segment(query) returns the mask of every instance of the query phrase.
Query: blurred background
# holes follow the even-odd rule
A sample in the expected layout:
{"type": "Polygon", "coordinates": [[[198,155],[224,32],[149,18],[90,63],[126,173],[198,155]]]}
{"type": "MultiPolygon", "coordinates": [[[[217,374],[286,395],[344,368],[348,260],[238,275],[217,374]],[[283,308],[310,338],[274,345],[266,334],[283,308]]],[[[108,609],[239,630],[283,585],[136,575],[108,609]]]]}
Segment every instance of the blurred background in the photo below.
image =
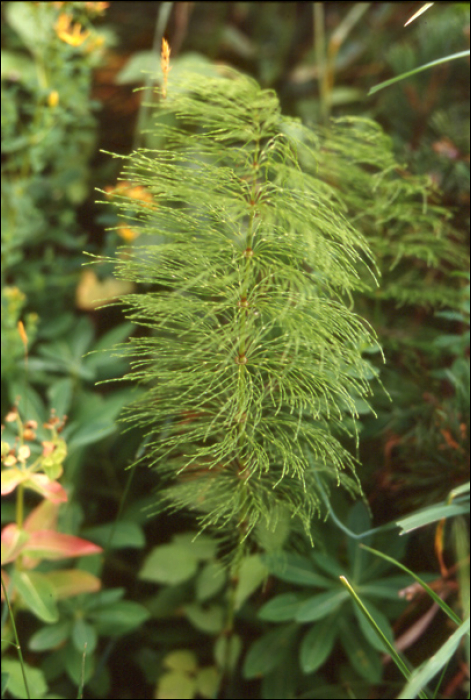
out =
{"type": "MultiPolygon", "coordinates": [[[[392,401],[378,388],[372,401],[377,418],[365,411],[360,420],[360,476],[376,525],[439,501],[469,478],[469,59],[448,60],[369,95],[375,85],[428,63],[469,49],[469,3],[435,3],[411,24],[404,25],[423,4],[414,2],[125,2],[2,2],[2,420],[15,404],[22,420],[38,423],[32,455],[41,455],[40,442],[49,439],[49,412],[66,419],[61,435],[68,447],[61,482],[69,497],[59,513],[58,529],[104,546],[107,556],[80,557],[76,566],[102,580],[102,592],[62,600],[57,621],[46,620],[33,608],[16,610],[27,664],[38,674],[35,697],[72,697],[83,683],[83,697],[216,697],[214,679],[224,582],[211,542],[196,562],[187,536],[193,522],[185,514],[149,519],[144,509],[155,501],[156,476],[147,468],[125,471],[142,452],[142,435],[135,429],[125,432],[118,420],[120,412],[140,391],[126,382],[105,383],[126,373],[127,363],[110,349],[136,332],[117,307],[98,308],[134,287],[113,277],[111,263],[89,264],[85,253],[106,258],[138,238],[138,232],[121,222],[110,203],[123,164],[111,154],[127,155],[139,147],[157,147],[160,141],[152,132],[152,88],[159,84],[161,37],[171,44],[171,76],[188,69],[210,76],[228,64],[277,93],[283,111],[315,129],[340,116],[375,118],[386,132],[405,174],[429,182],[430,219],[423,219],[423,233],[438,243],[383,237],[380,261],[384,278],[377,295],[355,298],[355,309],[372,324],[384,349],[387,363],[371,358],[392,401]],[[169,572],[175,563],[161,548],[172,540],[187,549],[193,565],[174,577],[169,572]],[[166,690],[161,679],[172,672],[187,680],[186,690],[166,690]],[[213,587],[198,600],[198,588],[213,569],[213,587]],[[160,551],[164,564],[152,567],[149,555],[160,551]],[[84,667],[81,650],[85,639],[89,647],[84,667]],[[171,656],[175,649],[189,652],[185,658],[171,656]]],[[[395,697],[403,681],[375,649],[372,664],[360,670],[339,644],[317,669],[297,667],[296,629],[287,659],[294,664],[289,687],[279,691],[272,671],[242,674],[242,661],[251,644],[269,628],[255,616],[277,582],[264,587],[254,567],[241,600],[234,678],[221,697],[395,697]]],[[[462,527],[419,532],[391,554],[412,568],[430,574],[442,596],[458,596],[457,553],[467,551],[462,527]]],[[[447,620],[439,615],[420,627],[426,607],[423,600],[404,608],[393,602],[388,615],[396,635],[414,628],[413,664],[420,664],[447,637],[447,620]]],[[[447,668],[439,697],[468,697],[464,651],[447,668]]],[[[16,655],[4,645],[5,663],[11,679],[7,697],[23,697],[16,655]]],[[[336,530],[324,528],[327,551],[342,562],[346,545],[336,530]]],[[[18,502],[13,492],[2,499],[2,526],[15,521],[18,502]]],[[[7,422],[2,440],[14,445],[17,434],[16,424],[7,422]]],[[[332,503],[345,518],[351,504],[339,494],[332,503]]],[[[38,503],[37,494],[25,494],[26,513],[38,503]]],[[[49,572],[58,565],[48,560],[38,571],[49,572]]],[[[5,638],[12,639],[4,610],[5,638]]]]}

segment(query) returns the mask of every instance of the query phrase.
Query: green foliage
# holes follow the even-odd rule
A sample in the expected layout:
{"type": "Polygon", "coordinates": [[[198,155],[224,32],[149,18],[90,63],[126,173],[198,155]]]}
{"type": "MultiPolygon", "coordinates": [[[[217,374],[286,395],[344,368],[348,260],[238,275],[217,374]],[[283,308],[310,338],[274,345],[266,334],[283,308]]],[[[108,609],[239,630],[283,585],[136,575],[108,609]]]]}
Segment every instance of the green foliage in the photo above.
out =
{"type": "Polygon", "coordinates": [[[116,276],[144,285],[145,293],[127,295],[123,300],[129,320],[153,330],[151,336],[132,339],[129,353],[133,370],[129,377],[148,386],[145,396],[125,411],[126,419],[144,427],[149,435],[145,459],[162,474],[178,480],[163,493],[173,506],[199,512],[200,525],[237,526],[242,541],[261,519],[274,526],[279,504],[301,517],[307,532],[313,515],[320,510],[317,480],[325,484],[341,481],[352,491],[359,489],[344,468],[353,470],[353,459],[332,434],[332,429],[345,430],[344,412],[358,415],[354,399],[367,395],[371,368],[360,354],[376,342],[364,323],[349,310],[342,297],[366,286],[357,273],[370,255],[364,238],[343,216],[336,191],[303,171],[298,163],[298,151],[315,161],[315,137],[298,123],[281,116],[276,97],[242,76],[230,73],[228,78],[206,79],[193,75],[182,84],[171,85],[167,99],[162,101],[157,130],[166,136],[166,151],[136,151],[125,168],[125,178],[135,186],[145,187],[153,201],[132,201],[124,195],[115,194],[121,211],[148,242],[124,251],[116,261],[116,276]],[[308,468],[305,450],[314,453],[315,470],[308,468]]]}
{"type": "Polygon", "coordinates": [[[335,186],[339,191],[350,222],[361,230],[372,249],[382,276],[380,288],[369,293],[376,302],[393,300],[396,308],[406,304],[430,307],[450,306],[459,307],[462,302],[462,292],[456,279],[450,278],[449,270],[467,270],[468,256],[463,244],[463,237],[450,225],[451,212],[436,203],[437,193],[429,177],[413,175],[397,162],[393,154],[391,140],[378,125],[366,120],[343,118],[338,120],[324,133],[316,165],[316,177],[335,186]]]}
{"type": "MultiPolygon", "coordinates": [[[[403,698],[428,697],[424,690],[429,682],[441,671],[446,668],[456,653],[462,641],[467,642],[469,660],[469,633],[470,629],[469,606],[469,566],[465,562],[469,548],[468,534],[463,537],[465,530],[464,522],[460,518],[456,540],[456,550],[461,571],[460,579],[461,587],[461,603],[463,620],[448,605],[420,576],[383,552],[379,552],[366,546],[366,550],[397,566],[413,577],[448,617],[457,628],[431,657],[419,667],[411,671],[408,665],[384,634],[377,616],[371,616],[362,599],[344,577],[343,582],[370,627],[378,636],[390,653],[392,658],[408,682],[398,697],[403,698]]],[[[436,506],[413,515],[407,519],[410,529],[421,527],[437,519],[436,506]]],[[[459,514],[459,510],[456,510],[449,504],[441,509],[442,522],[459,514]]],[[[468,491],[467,510],[469,515],[469,483],[463,488],[457,489],[454,495],[459,497],[468,491]]],[[[437,695],[440,679],[433,697],[437,695]]]]}
{"type": "MultiPolygon", "coordinates": [[[[388,618],[398,614],[398,591],[407,585],[408,577],[391,577],[390,567],[382,565],[362,549],[360,541],[348,540],[346,561],[332,552],[312,552],[306,556],[284,552],[263,555],[262,560],[272,574],[283,581],[294,584],[296,588],[273,597],[257,611],[259,618],[266,621],[287,623],[279,630],[291,631],[295,635],[299,667],[305,675],[319,671],[330,656],[336,643],[340,643],[352,666],[359,675],[373,684],[379,683],[383,674],[379,653],[385,649],[372,632],[339,580],[342,575],[350,578],[383,632],[390,641],[394,637],[388,618]],[[301,639],[299,625],[314,623],[303,629],[301,639]]],[[[278,634],[272,629],[265,632],[251,647],[244,661],[244,675],[249,678],[261,674],[266,677],[275,672],[283,656],[282,650],[265,658],[268,640],[278,634]]],[[[350,512],[348,523],[353,532],[363,532],[370,528],[370,520],[363,504],[357,503],[350,512]]],[[[382,551],[390,551],[399,557],[404,551],[404,540],[382,537],[382,551]]]]}
{"type": "MultiPolygon", "coordinates": [[[[396,143],[417,172],[428,173],[444,192],[448,205],[452,207],[455,219],[469,225],[469,100],[465,98],[469,92],[469,60],[460,58],[439,67],[416,74],[380,93],[379,113],[393,135],[396,143]]],[[[402,33],[398,41],[391,41],[385,54],[388,76],[395,76],[451,54],[461,54],[470,49],[467,34],[470,18],[468,4],[455,2],[447,4],[435,3],[424,16],[420,17],[402,33]]]]}
{"type": "MultiPolygon", "coordinates": [[[[50,269],[56,274],[48,279],[59,289],[73,270],[54,271],[54,260],[61,246],[74,250],[84,242],[77,239],[77,226],[72,208],[83,202],[87,194],[88,163],[94,143],[93,105],[89,99],[91,71],[101,56],[96,35],[93,40],[82,30],[82,36],[89,44],[89,52],[85,61],[83,42],[75,46],[68,43],[74,21],[70,16],[59,13],[52,3],[6,2],[5,13],[6,25],[2,30],[6,35],[8,48],[2,49],[2,153],[6,156],[2,163],[2,275],[15,275],[30,292],[43,294],[48,292],[41,283],[41,274],[50,269]],[[60,18],[69,17],[69,25],[60,32],[60,18]],[[25,267],[24,259],[26,254],[38,261],[29,260],[25,267]]],[[[82,10],[81,20],[91,24],[82,10]]]]}
{"type": "MultiPolygon", "coordinates": [[[[18,645],[15,616],[27,610],[43,623],[28,639],[28,649],[35,652],[49,651],[48,664],[37,670],[25,666],[20,652],[20,660],[6,659],[5,667],[9,672],[8,689],[16,697],[29,696],[28,685],[34,688],[35,696],[42,696],[40,690],[61,672],[65,672],[75,686],[90,681],[95,667],[95,654],[99,636],[118,637],[127,634],[143,624],[150,614],[140,603],[123,600],[124,588],[108,589],[99,593],[101,565],[96,561],[90,565],[84,558],[102,553],[102,548],[70,532],[60,532],[60,507],[68,501],[67,493],[58,480],[63,475],[63,463],[67,455],[67,444],[61,436],[63,425],[54,415],[39,433],[43,437],[45,428],[49,434],[39,447],[38,426],[34,420],[23,422],[15,408],[6,417],[7,427],[2,434],[2,498],[16,492],[16,523],[10,522],[2,529],[2,593],[7,590],[10,621],[2,627],[2,640],[5,645],[14,638],[18,645]],[[44,500],[24,517],[26,489],[41,494],[44,500]],[[79,564],[74,568],[66,568],[60,561],[80,556],[79,564]],[[85,675],[82,666],[84,649],[86,653],[85,675]],[[20,672],[21,668],[27,679],[20,672]]],[[[116,537],[114,548],[142,545],[142,534],[135,524],[131,538],[116,537]]]]}
{"type": "MultiPolygon", "coordinates": [[[[57,3],[2,3],[2,411],[6,424],[2,430],[2,571],[11,601],[11,616],[5,608],[2,624],[2,667],[9,675],[7,682],[2,672],[2,697],[7,687],[8,697],[29,697],[26,682],[33,697],[43,697],[56,684],[74,695],[87,678],[96,694],[106,695],[107,676],[91,680],[91,670],[98,667],[99,637],[121,637],[141,625],[148,615],[140,603],[124,599],[124,588],[99,592],[103,565],[81,556],[87,543],[77,535],[87,514],[76,498],[85,448],[116,432],[116,416],[128,398],[125,391],[102,397],[91,385],[96,380],[125,372],[123,363],[104,354],[81,357],[89,350],[101,348],[92,319],[77,316],[74,306],[85,238],[76,213],[90,192],[90,160],[95,147],[97,123],[92,115],[99,103],[91,99],[92,70],[102,59],[103,40],[90,23],[101,11],[98,4],[68,3],[66,8],[57,3]],[[54,406],[57,416],[71,416],[60,437],[51,438],[47,406],[54,406]],[[13,402],[29,420],[16,435],[9,418],[13,402]],[[34,664],[24,664],[19,644],[36,656],[34,664]],[[55,495],[65,502],[68,494],[75,494],[63,508],[49,500],[55,495]],[[56,482],[67,454],[63,485],[56,482]],[[11,640],[16,616],[19,639],[11,640]],[[66,566],[59,558],[75,557],[66,566]],[[82,669],[84,642],[88,649],[82,669]],[[37,493],[46,499],[37,505],[37,493]]],[[[126,337],[130,327],[119,325],[102,335],[105,347],[126,337]]],[[[126,538],[121,527],[113,547],[136,546],[136,524],[126,538]]],[[[87,304],[82,300],[82,308],[94,308],[89,283],[87,304]]]]}
{"type": "Polygon", "coordinates": [[[451,486],[457,487],[466,481],[469,475],[470,425],[469,358],[469,284],[462,288],[453,309],[436,312],[428,328],[424,327],[419,340],[413,332],[398,342],[393,336],[388,339],[389,353],[394,358],[393,352],[409,366],[400,372],[393,367],[383,372],[382,378],[394,401],[382,410],[377,405],[378,413],[388,429],[387,455],[384,463],[383,472],[395,493],[400,494],[396,507],[400,513],[444,499],[451,486]],[[426,374],[423,370],[424,366],[430,368],[426,374]]]}
{"type": "Polygon", "coordinates": [[[211,680],[212,696],[220,685],[222,668],[234,673],[240,660],[243,644],[242,637],[228,626],[227,611],[229,605],[235,614],[246,609],[250,597],[267,581],[268,571],[259,554],[246,555],[240,559],[237,578],[232,578],[218,556],[218,541],[205,534],[198,535],[194,532],[184,532],[174,535],[170,543],[153,548],[144,561],[138,578],[149,583],[161,583],[160,590],[148,598],[146,605],[153,619],[153,629],[149,635],[152,643],[147,673],[150,682],[157,685],[157,693],[165,693],[169,686],[182,688],[195,683],[195,678],[204,672],[203,677],[211,680]],[[210,662],[198,669],[197,659],[205,659],[210,662]],[[184,662],[184,658],[191,666],[192,672],[184,662]]]}
{"type": "MultiPolygon", "coordinates": [[[[41,350],[47,354],[55,371],[64,366],[64,339],[77,321],[72,312],[81,263],[79,254],[86,239],[77,221],[77,210],[89,193],[89,164],[96,142],[96,123],[93,113],[99,105],[90,98],[92,71],[102,59],[104,41],[92,26],[91,19],[100,9],[70,2],[68,8],[61,8],[53,3],[11,2],[2,4],[2,70],[1,74],[2,120],[2,393],[4,413],[21,395],[25,403],[22,407],[28,413],[44,401],[29,385],[30,381],[42,383],[50,381],[32,371],[29,377],[25,376],[24,356],[25,348],[17,331],[17,323],[22,317],[29,347],[39,338],[43,343],[41,350]]],[[[49,388],[53,400],[61,393],[56,409],[60,412],[69,412],[76,373],[69,354],[68,368],[71,376],[68,386],[49,388]]],[[[80,343],[75,343],[75,359],[83,350],[80,343]]],[[[43,406],[42,415],[33,416],[41,421],[46,418],[43,406]]]]}
{"type": "Polygon", "coordinates": [[[469,4],[439,2],[410,26],[403,26],[412,11],[405,3],[142,3],[140,13],[127,3],[4,2],[2,10],[2,416],[14,405],[38,427],[23,443],[8,420],[2,430],[3,484],[26,478],[2,498],[2,551],[18,557],[4,564],[13,600],[2,616],[2,697],[107,697],[117,686],[122,697],[408,697],[431,690],[451,697],[466,696],[465,664],[469,665],[469,636],[453,626],[469,616],[469,483],[469,383],[469,280],[460,273],[468,264],[469,187],[469,62],[463,59],[416,73],[369,98],[367,90],[380,81],[469,47],[469,4]],[[178,510],[218,479],[213,501],[190,504],[203,526],[210,523],[214,500],[233,493],[237,456],[208,466],[203,449],[227,448],[226,435],[244,436],[246,450],[260,443],[260,432],[240,423],[230,397],[241,389],[209,372],[211,396],[202,394],[205,378],[201,365],[185,375],[179,406],[177,376],[186,360],[226,357],[222,374],[240,373],[239,356],[240,319],[245,319],[246,341],[259,344],[246,366],[245,400],[261,428],[288,453],[307,427],[340,461],[345,489],[327,488],[337,483],[329,455],[315,484],[305,511],[302,479],[315,455],[306,441],[296,444],[297,472],[284,476],[280,461],[248,479],[255,513],[261,514],[232,572],[225,564],[248,527],[224,527],[235,503],[217,509],[225,541],[188,531],[188,514],[178,510]],[[391,663],[377,686],[379,643],[340,588],[339,575],[347,575],[375,618],[377,610],[387,634],[416,669],[408,687],[391,663]],[[127,85],[159,83],[157,45],[164,32],[172,49],[166,101],[153,94],[151,106],[143,104],[127,85]],[[49,545],[90,541],[104,548],[104,555],[49,560],[45,539],[38,551],[34,524],[47,524],[49,545]],[[158,317],[123,324],[119,309],[97,309],[105,301],[130,293],[150,299],[158,317]],[[369,528],[368,516],[358,503],[344,526],[350,493],[359,489],[351,468],[355,462],[376,523],[392,518],[382,534],[352,535],[351,527],[369,528]],[[403,578],[387,566],[427,572],[435,602],[449,614],[434,615],[418,583],[405,589],[408,605],[396,595],[403,578]],[[65,463],[60,482],[69,500],[56,508],[57,523],[44,523],[51,506],[28,487],[55,476],[65,463]],[[144,282],[112,278],[113,263],[83,267],[82,248],[106,259],[123,239],[128,244],[118,254],[144,282]],[[265,227],[264,265],[244,256],[250,210],[265,227]],[[129,152],[132,143],[148,148],[129,161],[130,181],[114,183],[119,161],[96,153],[98,143],[108,151],[129,152]],[[118,411],[141,395],[144,399],[133,408],[144,431],[117,431],[118,411]],[[221,63],[234,65],[277,93],[265,93],[248,80],[243,104],[235,99],[243,83],[225,73],[221,63]],[[362,375],[344,380],[357,332],[371,333],[362,319],[368,320],[379,338],[353,348],[362,375]],[[154,486],[178,515],[148,520],[145,507],[156,509],[154,486]],[[68,418],[57,442],[50,441],[49,406],[68,418]],[[61,597],[56,592],[87,581],[102,582],[100,591],[61,597]],[[95,208],[93,187],[122,202],[120,220],[110,205],[95,208]],[[127,384],[127,354],[144,363],[134,370],[157,377],[127,384]],[[385,559],[375,573],[357,541],[372,543],[385,559]],[[124,493],[124,468],[140,456],[159,471],[133,469],[124,493]],[[314,191],[317,211],[289,218],[314,191]],[[142,341],[113,353],[110,347],[125,340],[133,328],[142,341]],[[256,126],[266,160],[252,167],[256,126]],[[258,307],[238,305],[244,280],[258,307]],[[187,70],[200,74],[195,90],[182,82],[187,70]],[[344,244],[356,240],[345,274],[344,244]],[[202,82],[226,87],[207,98],[202,82]],[[300,531],[296,507],[317,548],[300,531]],[[205,121],[205,110],[222,123],[223,132],[205,121]],[[301,604],[310,612],[310,622],[296,620],[301,604]],[[262,199],[249,206],[251,183],[262,199]],[[319,362],[319,347],[338,364],[319,362]],[[300,115],[308,129],[280,114],[300,115]],[[398,539],[391,532],[396,524],[409,534],[398,539]],[[316,418],[309,407],[316,400],[323,404],[316,418]],[[225,118],[237,111],[242,129],[225,118]],[[330,318],[345,320],[340,336],[330,318]],[[121,384],[92,385],[119,376],[121,384]],[[332,398],[338,410],[322,416],[332,398]],[[372,285],[373,258],[380,286],[372,285]],[[169,483],[185,489],[174,497],[169,483]],[[327,515],[307,523],[318,509],[327,515]],[[354,460],[356,432],[362,439],[354,460]],[[389,135],[368,118],[374,115],[389,135]]]}
{"type": "MultiPolygon", "coordinates": [[[[18,367],[24,360],[25,347],[18,331],[18,324],[26,303],[26,296],[18,287],[8,286],[2,286],[1,295],[2,323],[1,328],[1,372],[2,380],[7,377],[12,379],[19,374],[18,367]]],[[[37,314],[31,312],[26,315],[24,325],[27,337],[34,341],[37,330],[37,314]]]]}

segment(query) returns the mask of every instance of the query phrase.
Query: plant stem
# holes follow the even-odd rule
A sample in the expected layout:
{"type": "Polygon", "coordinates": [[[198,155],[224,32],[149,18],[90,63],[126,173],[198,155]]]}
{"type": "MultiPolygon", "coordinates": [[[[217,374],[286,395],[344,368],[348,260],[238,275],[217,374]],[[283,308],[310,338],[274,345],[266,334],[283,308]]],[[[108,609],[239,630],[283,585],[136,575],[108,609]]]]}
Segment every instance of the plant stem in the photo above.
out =
{"type": "Polygon", "coordinates": [[[319,87],[320,114],[322,123],[326,126],[329,116],[329,102],[327,79],[327,68],[325,44],[324,17],[324,10],[322,2],[314,2],[314,23],[315,51],[317,67],[319,87]]]}
{"type": "Polygon", "coordinates": [[[30,694],[26,676],[23,657],[21,647],[18,636],[15,622],[13,612],[11,608],[7,590],[2,575],[1,578],[1,583],[7,605],[9,612],[12,625],[13,632],[16,643],[16,647],[18,652],[22,674],[25,686],[26,694],[27,699],[29,700],[31,696],[30,694]]]}

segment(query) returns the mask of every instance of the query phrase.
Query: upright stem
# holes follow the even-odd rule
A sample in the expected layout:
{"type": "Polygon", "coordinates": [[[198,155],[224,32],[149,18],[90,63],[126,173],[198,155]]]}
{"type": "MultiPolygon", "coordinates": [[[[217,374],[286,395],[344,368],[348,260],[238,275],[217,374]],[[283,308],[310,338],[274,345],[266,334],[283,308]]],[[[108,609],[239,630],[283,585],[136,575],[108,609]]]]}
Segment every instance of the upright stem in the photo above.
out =
{"type": "Polygon", "coordinates": [[[330,110],[328,84],[328,68],[326,59],[325,38],[324,21],[325,23],[323,2],[314,2],[314,23],[315,51],[317,67],[319,88],[320,113],[323,124],[327,125],[330,110]]]}
{"type": "MultiPolygon", "coordinates": [[[[245,259],[242,280],[239,302],[239,339],[237,364],[238,362],[239,380],[238,390],[239,394],[239,408],[238,412],[239,428],[239,454],[245,442],[246,418],[244,409],[246,398],[246,386],[247,358],[246,353],[248,348],[247,343],[249,304],[248,297],[250,285],[252,265],[255,211],[259,193],[259,188],[257,180],[259,168],[259,137],[255,144],[252,166],[253,170],[253,177],[249,197],[250,214],[246,237],[245,248],[243,255],[245,259]]],[[[243,470],[245,465],[240,462],[239,469],[243,470]]]]}

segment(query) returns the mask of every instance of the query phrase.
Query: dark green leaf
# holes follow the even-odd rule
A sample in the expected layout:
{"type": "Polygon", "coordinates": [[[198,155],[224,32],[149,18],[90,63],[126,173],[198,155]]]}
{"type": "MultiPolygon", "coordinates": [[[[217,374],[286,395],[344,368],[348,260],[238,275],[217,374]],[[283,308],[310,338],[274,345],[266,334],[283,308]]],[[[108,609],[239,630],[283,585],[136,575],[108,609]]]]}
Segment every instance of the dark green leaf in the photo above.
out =
{"type": "Polygon", "coordinates": [[[332,581],[316,573],[312,564],[308,559],[299,555],[284,552],[277,554],[261,554],[262,560],[272,574],[285,581],[299,585],[303,585],[321,587],[329,587],[332,581]]]}
{"type": "Polygon", "coordinates": [[[251,646],[244,661],[243,670],[243,674],[246,679],[253,678],[260,675],[262,676],[270,672],[280,662],[287,652],[291,645],[296,634],[297,630],[296,625],[286,625],[266,633],[251,646]]]}
{"type": "Polygon", "coordinates": [[[314,623],[304,637],[300,646],[300,665],[304,673],[312,673],[322,666],[325,661],[330,655],[332,651],[338,631],[335,618],[330,615],[327,619],[314,623]]]}
{"type": "Polygon", "coordinates": [[[124,600],[110,605],[104,608],[94,611],[93,618],[97,632],[101,635],[120,636],[128,633],[134,630],[143,624],[149,617],[149,613],[143,605],[133,601],[124,600]]]}
{"type": "Polygon", "coordinates": [[[336,586],[334,589],[311,597],[301,605],[296,616],[297,621],[302,623],[321,619],[329,615],[340,607],[349,597],[348,593],[343,589],[336,586]]]}
{"type": "Polygon", "coordinates": [[[306,600],[306,594],[302,593],[285,593],[277,596],[262,606],[258,613],[258,617],[264,620],[276,622],[286,621],[295,619],[300,607],[306,600]]]}

